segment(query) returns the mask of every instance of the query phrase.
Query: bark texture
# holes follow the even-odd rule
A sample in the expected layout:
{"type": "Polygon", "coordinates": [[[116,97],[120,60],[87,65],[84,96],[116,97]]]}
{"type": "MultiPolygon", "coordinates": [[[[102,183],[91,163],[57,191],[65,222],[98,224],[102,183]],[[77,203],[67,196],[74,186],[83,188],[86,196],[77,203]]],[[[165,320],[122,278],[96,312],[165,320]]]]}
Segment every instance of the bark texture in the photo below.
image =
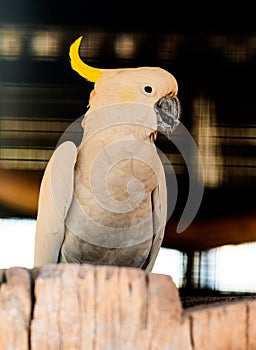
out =
{"type": "Polygon", "coordinates": [[[0,271],[0,350],[39,350],[61,349],[112,350],[168,350],[212,350],[251,350],[256,349],[256,301],[246,301],[223,303],[186,309],[182,308],[178,290],[169,276],[157,274],[148,274],[140,269],[70,264],[54,264],[31,270],[18,267],[0,271]]]}

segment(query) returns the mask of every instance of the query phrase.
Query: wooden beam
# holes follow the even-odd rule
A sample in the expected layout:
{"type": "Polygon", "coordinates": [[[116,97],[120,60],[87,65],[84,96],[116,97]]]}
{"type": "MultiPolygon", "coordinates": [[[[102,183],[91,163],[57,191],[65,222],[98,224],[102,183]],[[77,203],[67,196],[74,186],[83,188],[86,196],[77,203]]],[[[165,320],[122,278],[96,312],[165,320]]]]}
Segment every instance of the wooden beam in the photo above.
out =
{"type": "Polygon", "coordinates": [[[245,299],[238,302],[222,302],[212,305],[183,309],[177,289],[170,276],[158,274],[148,274],[139,269],[73,264],[50,264],[37,269],[28,270],[18,267],[0,271],[0,349],[41,350],[57,349],[116,350],[160,350],[178,349],[183,350],[224,350],[228,349],[251,350],[256,348],[255,332],[256,328],[256,301],[245,299]]]}
{"type": "Polygon", "coordinates": [[[206,250],[224,245],[233,244],[240,244],[250,242],[256,242],[256,215],[250,214],[244,214],[239,216],[226,216],[207,219],[195,220],[184,232],[177,234],[176,229],[178,222],[172,219],[168,222],[164,239],[163,246],[166,247],[180,250],[185,252],[190,251],[199,251],[206,250]]]}

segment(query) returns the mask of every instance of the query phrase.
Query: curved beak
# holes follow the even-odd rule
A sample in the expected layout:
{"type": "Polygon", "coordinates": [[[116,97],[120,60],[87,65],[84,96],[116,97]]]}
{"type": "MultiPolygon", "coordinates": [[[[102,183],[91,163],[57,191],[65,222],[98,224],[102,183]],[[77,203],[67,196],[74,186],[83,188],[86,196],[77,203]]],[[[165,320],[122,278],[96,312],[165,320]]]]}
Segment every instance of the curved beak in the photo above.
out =
{"type": "Polygon", "coordinates": [[[171,137],[171,135],[178,125],[181,112],[180,102],[179,101],[177,97],[175,96],[165,95],[167,96],[162,97],[154,106],[157,118],[157,128],[159,132],[163,134],[169,138],[171,137]]]}

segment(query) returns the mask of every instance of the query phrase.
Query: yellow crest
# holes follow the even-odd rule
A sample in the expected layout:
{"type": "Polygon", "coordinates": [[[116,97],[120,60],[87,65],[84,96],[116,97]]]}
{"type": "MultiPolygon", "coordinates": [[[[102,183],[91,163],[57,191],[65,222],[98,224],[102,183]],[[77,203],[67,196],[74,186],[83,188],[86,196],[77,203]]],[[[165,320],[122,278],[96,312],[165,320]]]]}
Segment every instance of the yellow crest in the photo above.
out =
{"type": "Polygon", "coordinates": [[[96,82],[102,75],[102,73],[100,69],[92,67],[84,63],[81,59],[79,55],[79,49],[82,38],[82,36],[81,35],[70,47],[70,53],[69,51],[71,65],[72,69],[73,69],[83,77],[89,81],[92,82],[96,82]]]}

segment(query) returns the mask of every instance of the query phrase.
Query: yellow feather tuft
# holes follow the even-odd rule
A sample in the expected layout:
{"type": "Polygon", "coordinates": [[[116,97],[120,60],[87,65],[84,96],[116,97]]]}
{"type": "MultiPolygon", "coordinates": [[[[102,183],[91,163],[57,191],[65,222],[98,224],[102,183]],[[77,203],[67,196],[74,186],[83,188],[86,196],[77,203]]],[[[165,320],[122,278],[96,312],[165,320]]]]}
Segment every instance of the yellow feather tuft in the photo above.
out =
{"type": "Polygon", "coordinates": [[[79,49],[82,38],[82,36],[81,35],[70,47],[70,53],[69,51],[71,65],[72,69],[73,69],[83,77],[89,81],[92,82],[96,82],[102,75],[102,73],[100,69],[92,67],[84,63],[81,59],[79,55],[79,49]]]}

